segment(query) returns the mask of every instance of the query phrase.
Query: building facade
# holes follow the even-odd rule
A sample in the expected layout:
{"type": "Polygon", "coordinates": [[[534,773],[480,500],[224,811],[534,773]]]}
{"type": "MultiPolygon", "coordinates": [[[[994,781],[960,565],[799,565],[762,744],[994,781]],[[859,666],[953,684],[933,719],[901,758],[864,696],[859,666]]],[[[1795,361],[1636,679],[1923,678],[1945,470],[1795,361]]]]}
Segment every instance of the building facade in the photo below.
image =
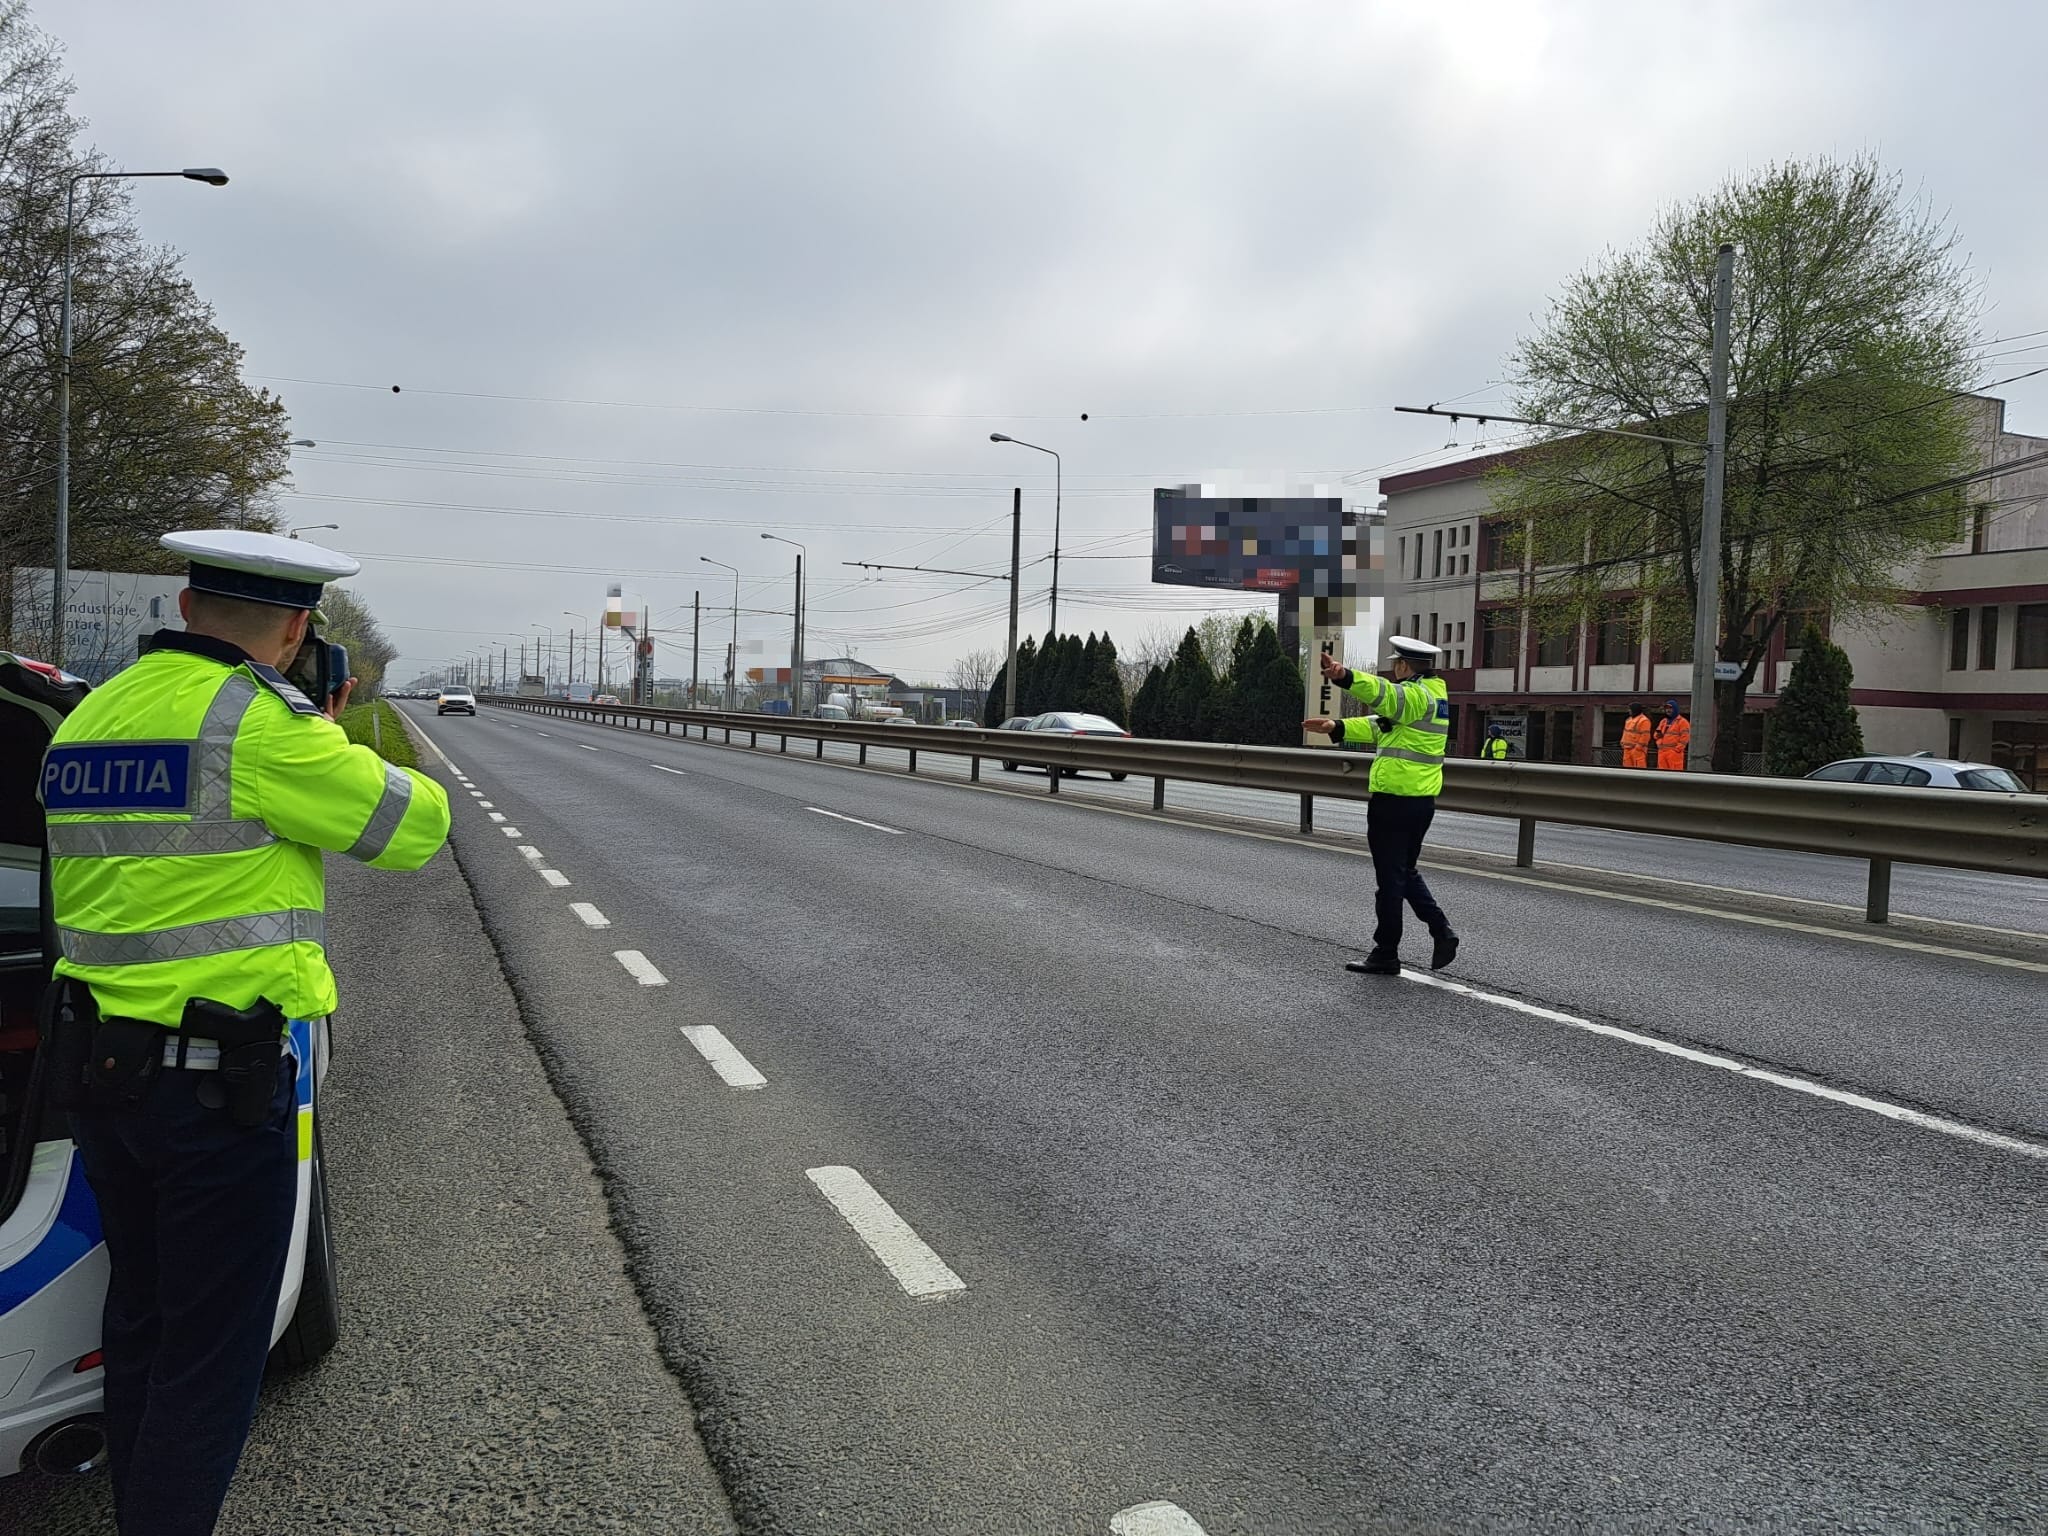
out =
{"type": "MultiPolygon", "coordinates": [[[[1889,753],[1928,752],[2007,766],[2036,789],[2048,791],[2048,460],[1979,482],[1967,536],[1900,575],[1905,605],[1838,622],[1818,613],[1781,624],[1747,697],[1742,728],[1745,769],[1759,772],[1770,713],[1806,632],[1824,633],[1849,655],[1867,751],[1889,753]]],[[[1511,529],[1494,515],[1487,475],[1512,463],[1512,454],[1494,454],[1385,478],[1387,629],[1442,646],[1454,707],[1453,750],[1474,753],[1489,724],[1500,724],[1520,755],[1547,761],[1620,765],[1619,735],[1630,704],[1641,702],[1655,715],[1668,697],[1686,708],[1691,680],[1690,643],[1660,643],[1649,635],[1648,612],[1579,626],[1575,634],[1538,636],[1523,615],[1536,576],[1510,553],[1511,529]]],[[[1982,468],[2048,455],[2048,438],[2007,432],[2001,400],[1971,397],[1982,468]]]]}

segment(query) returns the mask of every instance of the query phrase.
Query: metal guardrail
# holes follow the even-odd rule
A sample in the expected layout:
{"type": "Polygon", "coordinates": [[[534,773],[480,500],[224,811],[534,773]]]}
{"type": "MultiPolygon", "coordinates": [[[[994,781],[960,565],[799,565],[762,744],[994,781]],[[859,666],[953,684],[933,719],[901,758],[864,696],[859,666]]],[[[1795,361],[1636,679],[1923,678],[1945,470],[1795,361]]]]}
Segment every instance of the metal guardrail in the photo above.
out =
{"type": "MultiPolygon", "coordinates": [[[[1536,826],[1547,822],[1867,859],[1866,919],[1877,924],[1888,920],[1891,867],[1894,861],[2048,879],[2048,797],[2024,794],[1849,785],[1810,781],[1455,759],[1446,763],[1441,809],[1516,820],[1519,826],[1516,865],[1533,866],[1536,826]]],[[[1312,833],[1316,798],[1367,799],[1371,756],[1357,752],[901,725],[485,696],[484,703],[633,729],[747,737],[750,747],[769,737],[786,754],[791,740],[812,741],[820,758],[828,741],[856,746],[863,764],[870,746],[907,750],[912,774],[922,753],[968,758],[975,782],[985,759],[1047,768],[1049,793],[1058,793],[1062,769],[1153,779],[1153,809],[1164,810],[1166,784],[1179,780],[1297,796],[1302,834],[1312,833]]]]}

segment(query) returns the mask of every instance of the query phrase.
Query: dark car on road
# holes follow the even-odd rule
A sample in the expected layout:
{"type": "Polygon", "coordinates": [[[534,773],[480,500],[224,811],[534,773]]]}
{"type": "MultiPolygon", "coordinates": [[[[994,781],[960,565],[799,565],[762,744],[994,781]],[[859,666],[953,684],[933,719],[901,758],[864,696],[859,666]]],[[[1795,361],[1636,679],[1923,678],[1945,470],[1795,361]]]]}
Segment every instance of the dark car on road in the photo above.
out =
{"type": "MultiPolygon", "coordinates": [[[[1132,733],[1105,717],[1085,712],[1051,711],[1032,717],[1017,717],[1004,722],[1003,729],[1071,736],[1105,736],[1129,739],[1132,733]]],[[[1069,768],[1055,770],[1063,777],[1077,776],[1080,770],[1069,768]]],[[[1113,771],[1108,775],[1112,780],[1121,781],[1127,778],[1127,772],[1113,771]]],[[[1005,771],[1017,772],[1019,765],[1013,761],[1005,761],[1002,765],[1005,771]]]]}

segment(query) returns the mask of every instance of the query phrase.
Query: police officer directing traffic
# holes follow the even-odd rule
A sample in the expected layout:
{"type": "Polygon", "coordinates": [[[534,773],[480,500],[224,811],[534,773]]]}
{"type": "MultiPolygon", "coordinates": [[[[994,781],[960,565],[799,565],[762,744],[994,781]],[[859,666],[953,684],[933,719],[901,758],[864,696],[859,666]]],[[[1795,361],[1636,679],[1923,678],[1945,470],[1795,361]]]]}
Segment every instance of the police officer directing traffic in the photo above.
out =
{"type": "Polygon", "coordinates": [[[293,1230],[298,1176],[297,1069],[287,1042],[290,1020],[321,1021],[336,1007],[336,984],[324,953],[324,849],[382,868],[419,868],[444,843],[450,823],[440,785],[350,742],[335,722],[353,680],[323,676],[317,701],[281,675],[300,655],[324,583],[360,569],[348,556],[270,534],[224,530],[164,537],[191,565],[180,607],[188,629],[158,631],[139,660],[86,697],[57,730],[43,771],[54,907],[65,992],[52,1049],[79,1153],[99,1207],[110,1266],[103,1330],[105,1426],[119,1528],[130,1536],[201,1536],[212,1531],[253,1418],[293,1230]]]}
{"type": "Polygon", "coordinates": [[[1377,719],[1312,717],[1304,722],[1307,730],[1328,734],[1334,743],[1367,742],[1376,748],[1369,779],[1367,837],[1376,876],[1376,924],[1372,948],[1363,962],[1349,962],[1347,968],[1369,974],[1399,975],[1404,901],[1424,923],[1434,939],[1430,969],[1443,969],[1457,956],[1459,940],[1416,866],[1441,788],[1450,719],[1446,684],[1435,672],[1441,649],[1410,637],[1391,638],[1393,680],[1344,668],[1326,654],[1321,661],[1324,676],[1362,701],[1377,719]]]}

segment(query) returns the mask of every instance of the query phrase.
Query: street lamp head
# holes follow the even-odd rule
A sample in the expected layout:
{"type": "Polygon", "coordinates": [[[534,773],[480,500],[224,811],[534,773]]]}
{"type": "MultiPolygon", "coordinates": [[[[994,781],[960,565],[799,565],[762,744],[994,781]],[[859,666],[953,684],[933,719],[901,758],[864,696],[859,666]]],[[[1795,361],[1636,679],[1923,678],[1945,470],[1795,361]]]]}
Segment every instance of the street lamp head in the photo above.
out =
{"type": "Polygon", "coordinates": [[[989,441],[999,443],[1015,441],[1009,435],[998,432],[991,432],[989,441]]]}
{"type": "Polygon", "coordinates": [[[307,438],[297,438],[288,441],[288,447],[314,448],[318,447],[317,441],[307,438]]]}
{"type": "Polygon", "coordinates": [[[216,187],[228,185],[229,178],[222,170],[212,167],[186,168],[180,173],[184,178],[205,183],[216,187]]]}

